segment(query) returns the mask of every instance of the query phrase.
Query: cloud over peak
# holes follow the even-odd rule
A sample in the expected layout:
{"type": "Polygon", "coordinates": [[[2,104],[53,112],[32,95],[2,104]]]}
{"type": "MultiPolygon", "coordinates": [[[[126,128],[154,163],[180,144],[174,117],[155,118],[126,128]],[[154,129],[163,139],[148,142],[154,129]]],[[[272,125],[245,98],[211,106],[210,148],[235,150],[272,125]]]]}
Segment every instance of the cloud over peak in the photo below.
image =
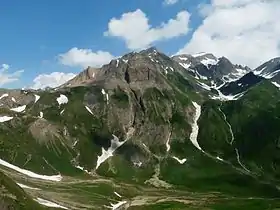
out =
{"type": "Polygon", "coordinates": [[[149,20],[145,13],[142,10],[138,9],[133,12],[124,13],[120,18],[112,18],[108,24],[108,31],[104,33],[104,35],[113,37],[117,37],[125,41],[127,48],[133,50],[137,50],[149,47],[152,44],[157,41],[167,40],[176,37],[187,34],[189,32],[189,28],[190,14],[186,11],[182,11],[177,14],[175,18],[163,23],[159,26],[153,27],[149,24],[149,20]]]}
{"type": "Polygon", "coordinates": [[[58,58],[59,62],[63,64],[64,65],[74,67],[80,67],[85,68],[89,66],[95,67],[99,67],[104,64],[105,64],[111,61],[115,57],[108,52],[102,51],[93,52],[91,49],[80,49],[76,47],[74,47],[65,53],[61,54],[59,54],[58,58]]]}

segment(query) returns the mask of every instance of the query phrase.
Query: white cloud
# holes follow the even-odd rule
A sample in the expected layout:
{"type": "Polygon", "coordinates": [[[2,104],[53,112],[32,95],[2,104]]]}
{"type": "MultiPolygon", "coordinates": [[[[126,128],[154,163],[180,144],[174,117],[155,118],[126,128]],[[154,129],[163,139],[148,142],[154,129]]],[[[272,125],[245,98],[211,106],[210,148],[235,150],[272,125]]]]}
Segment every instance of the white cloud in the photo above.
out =
{"type": "Polygon", "coordinates": [[[21,75],[24,71],[25,70],[19,70],[9,73],[7,72],[9,71],[6,71],[10,69],[10,65],[6,64],[2,64],[0,70],[0,86],[2,86],[6,84],[12,83],[13,82],[18,81],[21,75]]]}
{"type": "Polygon", "coordinates": [[[175,4],[180,0],[164,0],[164,4],[167,5],[171,5],[175,4]]]}
{"type": "Polygon", "coordinates": [[[38,75],[33,81],[33,85],[29,88],[36,89],[43,89],[47,87],[55,88],[63,84],[76,76],[75,74],[71,73],[55,72],[53,72],[49,74],[44,74],[38,75]]]}
{"type": "Polygon", "coordinates": [[[59,55],[58,58],[60,62],[64,65],[71,66],[76,66],[80,67],[85,68],[89,66],[95,67],[99,67],[104,64],[106,64],[111,61],[115,57],[108,52],[101,51],[93,52],[92,50],[88,49],[79,49],[75,47],[74,47],[67,52],[59,55]]]}
{"type": "Polygon", "coordinates": [[[186,11],[182,11],[178,13],[175,19],[171,19],[157,27],[153,27],[149,24],[149,20],[146,15],[139,8],[136,11],[123,14],[120,19],[114,18],[111,19],[108,25],[108,31],[104,33],[107,36],[117,37],[123,39],[129,49],[136,50],[145,48],[150,46],[153,42],[169,39],[183,35],[187,34],[189,31],[189,26],[190,14],[186,11]]]}
{"type": "Polygon", "coordinates": [[[233,62],[247,65],[251,67],[255,67],[272,58],[280,55],[280,20],[278,16],[280,9],[280,0],[272,0],[268,1],[260,0],[212,0],[212,4],[205,7],[200,7],[201,11],[200,12],[205,15],[203,22],[194,33],[191,40],[178,52],[179,54],[186,53],[194,53],[202,51],[211,52],[218,56],[225,56],[232,60],[233,62]]]}

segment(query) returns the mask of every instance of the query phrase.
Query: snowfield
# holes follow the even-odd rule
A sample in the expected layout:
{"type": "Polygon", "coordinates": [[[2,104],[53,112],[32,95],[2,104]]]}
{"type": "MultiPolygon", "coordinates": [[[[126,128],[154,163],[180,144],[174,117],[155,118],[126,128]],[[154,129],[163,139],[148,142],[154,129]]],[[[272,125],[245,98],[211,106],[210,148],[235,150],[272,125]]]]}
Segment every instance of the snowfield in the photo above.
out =
{"type": "Polygon", "coordinates": [[[26,105],[22,105],[24,106],[20,106],[15,108],[11,108],[10,110],[16,112],[22,112],[26,109],[26,105]]]}
{"type": "Polygon", "coordinates": [[[60,96],[56,99],[59,105],[63,104],[67,104],[68,103],[68,99],[67,96],[66,96],[62,94],[60,94],[60,96]]]}
{"type": "Polygon", "coordinates": [[[31,171],[23,169],[17,166],[11,164],[1,159],[0,160],[0,165],[2,165],[6,167],[14,170],[29,177],[39,179],[51,181],[60,181],[62,180],[62,176],[60,175],[54,175],[50,176],[37,174],[31,171]]]}

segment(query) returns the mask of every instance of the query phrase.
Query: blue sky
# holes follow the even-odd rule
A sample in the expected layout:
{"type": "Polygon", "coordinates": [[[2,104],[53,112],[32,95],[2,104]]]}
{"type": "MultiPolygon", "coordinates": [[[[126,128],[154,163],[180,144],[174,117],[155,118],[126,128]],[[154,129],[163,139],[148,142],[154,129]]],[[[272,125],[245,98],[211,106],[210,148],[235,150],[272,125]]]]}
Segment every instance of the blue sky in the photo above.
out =
{"type": "MultiPolygon", "coordinates": [[[[211,33],[215,33],[219,32],[219,28],[212,31],[202,22],[208,19],[212,22],[211,17],[220,11],[233,9],[232,5],[219,5],[222,0],[207,0],[203,1],[183,0],[178,0],[171,5],[167,5],[163,0],[107,0],[99,1],[87,0],[79,1],[53,0],[43,1],[33,0],[23,1],[10,0],[0,2],[0,23],[1,27],[0,38],[0,64],[8,64],[10,67],[5,74],[10,74],[15,71],[25,69],[19,80],[3,84],[2,87],[16,87],[31,86],[34,78],[42,74],[49,74],[53,72],[73,73],[77,73],[82,70],[83,65],[75,65],[75,60],[69,64],[69,58],[66,64],[60,61],[58,56],[67,52],[73,48],[90,50],[94,53],[100,51],[107,52],[114,56],[119,56],[132,50],[137,50],[148,45],[154,45],[161,51],[170,55],[178,52],[187,53],[191,53],[203,51],[211,51],[218,55],[223,54],[223,49],[214,44],[206,42],[203,38],[202,32],[211,37],[211,33]],[[122,37],[122,34],[116,35],[119,32],[115,30],[109,30],[109,23],[114,18],[121,21],[122,15],[127,13],[136,14],[136,10],[141,11],[137,13],[141,20],[145,16],[150,28],[150,33],[143,32],[144,35],[153,34],[151,40],[135,49],[127,44],[128,38],[131,42],[131,37],[122,37]],[[176,16],[183,11],[191,16],[186,19],[186,28],[182,30],[178,29],[178,33],[174,32],[176,25],[172,28],[173,33],[171,34],[165,30],[156,31],[156,35],[151,31],[160,27],[171,19],[176,20],[176,16]],[[201,44],[200,40],[205,41],[205,47],[201,44]],[[204,29],[209,29],[209,35],[204,29]],[[109,31],[109,36],[103,33],[109,31]],[[197,32],[196,37],[193,34],[197,32]]],[[[138,31],[138,24],[132,25],[134,26],[123,30],[132,31],[138,31]]],[[[225,51],[226,54],[236,62],[238,59],[234,57],[234,53],[225,51]]],[[[233,0],[240,2],[248,2],[251,0],[233,0]]],[[[273,56],[279,52],[274,50],[273,56]]],[[[242,28],[241,20],[238,27],[242,28]]],[[[272,56],[269,52],[266,57],[272,56]]],[[[178,28],[182,27],[178,22],[178,28]]],[[[132,38],[135,47],[135,39],[132,38]]],[[[183,25],[185,22],[179,21],[183,25]]],[[[254,20],[250,24],[254,25],[254,20]]]]}

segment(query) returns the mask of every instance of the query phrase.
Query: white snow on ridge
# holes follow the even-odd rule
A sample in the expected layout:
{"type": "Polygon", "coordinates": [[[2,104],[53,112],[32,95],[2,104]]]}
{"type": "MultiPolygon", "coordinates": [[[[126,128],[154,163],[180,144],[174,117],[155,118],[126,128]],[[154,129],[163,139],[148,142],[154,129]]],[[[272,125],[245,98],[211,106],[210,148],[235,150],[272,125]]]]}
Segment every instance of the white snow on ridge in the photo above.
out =
{"type": "Polygon", "coordinates": [[[9,121],[12,119],[13,119],[13,117],[5,116],[0,116],[0,122],[4,122],[9,121]]]}
{"type": "Polygon", "coordinates": [[[197,141],[197,139],[199,128],[197,122],[201,114],[201,106],[196,103],[197,102],[192,102],[195,108],[194,122],[192,123],[191,128],[192,126],[192,131],[190,135],[190,139],[194,146],[200,150],[202,150],[197,141]]]}
{"type": "Polygon", "coordinates": [[[262,69],[258,71],[254,71],[252,72],[256,75],[259,75],[268,67],[266,66],[262,68],[262,69]]]}
{"type": "Polygon", "coordinates": [[[188,69],[191,65],[192,64],[180,63],[179,63],[183,68],[188,69]]]}
{"type": "Polygon", "coordinates": [[[49,207],[60,208],[64,209],[68,209],[69,208],[60,205],[51,201],[46,200],[38,197],[37,199],[34,199],[35,201],[42,205],[49,207]]]}
{"type": "Polygon", "coordinates": [[[21,168],[17,166],[11,164],[1,159],[0,160],[0,165],[2,165],[6,167],[14,170],[20,173],[30,177],[33,178],[45,180],[52,181],[60,181],[62,180],[62,176],[60,175],[54,175],[50,176],[37,174],[31,171],[24,169],[21,168]]]}
{"type": "Polygon", "coordinates": [[[10,94],[7,93],[3,94],[0,98],[0,100],[3,98],[10,96],[8,95],[10,94]]]}
{"type": "Polygon", "coordinates": [[[85,107],[89,113],[93,115],[93,113],[89,107],[87,106],[85,106],[85,107]]]}
{"type": "Polygon", "coordinates": [[[111,206],[105,206],[105,207],[113,210],[117,210],[122,206],[128,202],[126,201],[121,201],[115,204],[110,203],[111,206]]]}
{"type": "Polygon", "coordinates": [[[60,96],[56,99],[59,105],[63,104],[67,104],[68,103],[68,99],[67,96],[66,96],[62,94],[60,94],[60,96]]]}
{"type": "Polygon", "coordinates": [[[34,93],[35,98],[35,102],[33,103],[36,103],[40,98],[40,96],[35,94],[34,93]]]}
{"type": "Polygon", "coordinates": [[[176,158],[178,157],[173,156],[172,158],[179,162],[180,164],[184,164],[185,163],[187,159],[186,158],[182,159],[176,158]]]}
{"type": "Polygon", "coordinates": [[[188,58],[184,57],[178,57],[179,59],[185,61],[190,60],[188,58]]]}
{"type": "Polygon", "coordinates": [[[278,70],[273,72],[269,72],[264,74],[259,75],[263,77],[266,79],[270,79],[277,75],[280,71],[280,69],[278,70]]]}
{"type": "Polygon", "coordinates": [[[9,109],[12,111],[18,112],[22,112],[26,109],[26,105],[22,105],[24,106],[21,106],[14,108],[9,109]]]}
{"type": "Polygon", "coordinates": [[[18,185],[22,188],[26,189],[39,190],[41,189],[37,188],[30,187],[26,185],[19,183],[15,183],[18,185]]]}
{"type": "Polygon", "coordinates": [[[202,56],[208,54],[205,52],[199,52],[201,53],[197,53],[192,55],[193,57],[197,57],[202,56]]]}
{"type": "Polygon", "coordinates": [[[219,62],[217,60],[208,58],[206,58],[202,60],[201,63],[206,66],[208,67],[210,65],[215,65],[219,62]]]}

